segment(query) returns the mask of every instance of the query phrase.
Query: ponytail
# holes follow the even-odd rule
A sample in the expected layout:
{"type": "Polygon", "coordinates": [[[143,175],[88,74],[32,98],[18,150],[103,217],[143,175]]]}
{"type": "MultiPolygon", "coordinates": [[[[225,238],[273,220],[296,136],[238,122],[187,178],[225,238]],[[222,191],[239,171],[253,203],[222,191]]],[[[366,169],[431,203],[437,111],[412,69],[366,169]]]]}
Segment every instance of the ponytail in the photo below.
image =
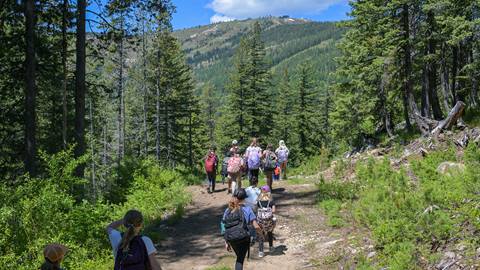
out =
{"type": "Polygon", "coordinates": [[[127,229],[127,230],[124,234],[121,242],[119,248],[124,252],[128,251],[131,240],[136,236],[135,229],[137,227],[141,226],[143,223],[143,218],[142,213],[136,210],[130,210],[125,214],[124,219],[124,225],[127,229]]]}

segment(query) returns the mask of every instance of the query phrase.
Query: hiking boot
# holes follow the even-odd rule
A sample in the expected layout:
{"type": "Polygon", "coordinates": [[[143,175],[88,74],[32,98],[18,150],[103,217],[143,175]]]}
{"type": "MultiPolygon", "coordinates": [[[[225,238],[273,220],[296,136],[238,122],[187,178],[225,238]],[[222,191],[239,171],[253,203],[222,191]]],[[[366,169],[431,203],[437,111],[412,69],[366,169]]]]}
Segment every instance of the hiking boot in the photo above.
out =
{"type": "Polygon", "coordinates": [[[271,253],[275,252],[275,247],[274,246],[270,246],[269,248],[269,252],[271,253]]]}
{"type": "Polygon", "coordinates": [[[262,252],[260,251],[258,255],[259,258],[263,258],[264,256],[264,252],[262,252]]]}

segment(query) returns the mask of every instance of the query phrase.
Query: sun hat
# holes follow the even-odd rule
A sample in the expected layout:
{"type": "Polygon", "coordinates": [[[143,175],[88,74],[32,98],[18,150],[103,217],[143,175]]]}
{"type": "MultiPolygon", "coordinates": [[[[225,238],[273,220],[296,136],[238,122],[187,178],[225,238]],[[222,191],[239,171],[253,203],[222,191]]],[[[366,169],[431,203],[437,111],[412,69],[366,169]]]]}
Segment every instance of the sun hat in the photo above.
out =
{"type": "Polygon", "coordinates": [[[44,249],[43,254],[44,252],[44,257],[53,263],[58,262],[64,257],[68,250],[69,249],[65,246],[60,244],[52,243],[54,244],[48,244],[44,249]]]}
{"type": "Polygon", "coordinates": [[[261,187],[261,190],[266,192],[270,192],[270,187],[267,185],[265,185],[261,187]]]}
{"type": "Polygon", "coordinates": [[[238,143],[238,141],[237,140],[233,140],[232,143],[232,145],[237,145],[238,143]]]}

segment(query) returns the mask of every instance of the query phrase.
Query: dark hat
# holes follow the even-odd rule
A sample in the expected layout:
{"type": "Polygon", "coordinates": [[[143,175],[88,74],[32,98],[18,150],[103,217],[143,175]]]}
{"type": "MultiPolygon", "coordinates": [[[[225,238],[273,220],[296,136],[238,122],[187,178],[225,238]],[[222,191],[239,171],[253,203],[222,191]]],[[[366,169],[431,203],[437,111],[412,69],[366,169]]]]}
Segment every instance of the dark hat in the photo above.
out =
{"type": "Polygon", "coordinates": [[[247,198],[248,196],[244,188],[240,188],[238,189],[234,192],[233,196],[240,200],[243,200],[247,198]]]}

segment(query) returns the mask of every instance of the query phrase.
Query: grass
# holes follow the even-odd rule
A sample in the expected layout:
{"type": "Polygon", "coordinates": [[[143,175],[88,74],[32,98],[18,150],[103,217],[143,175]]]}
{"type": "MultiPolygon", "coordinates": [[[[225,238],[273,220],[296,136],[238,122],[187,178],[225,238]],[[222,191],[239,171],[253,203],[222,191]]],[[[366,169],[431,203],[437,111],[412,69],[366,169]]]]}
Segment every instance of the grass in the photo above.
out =
{"type": "Polygon", "coordinates": [[[327,215],[330,226],[341,226],[343,222],[353,222],[369,230],[378,255],[375,262],[363,262],[362,269],[369,269],[367,265],[378,264],[378,268],[387,267],[391,269],[425,269],[425,260],[431,264],[437,262],[445,246],[462,244],[465,248],[464,254],[466,261],[474,261],[475,247],[480,246],[480,239],[475,235],[480,229],[480,199],[478,195],[480,191],[480,150],[476,145],[472,144],[466,149],[462,160],[457,160],[454,149],[430,153],[426,158],[411,161],[411,169],[417,178],[415,185],[404,170],[397,171],[392,168],[388,159],[377,161],[372,159],[358,164],[356,168],[356,177],[354,182],[344,182],[341,178],[327,183],[323,181],[318,185],[319,190],[318,205],[327,215]],[[460,171],[447,175],[441,175],[436,170],[439,164],[447,160],[465,163],[466,171],[460,171]],[[342,212],[348,213],[346,220],[342,212]]]}

